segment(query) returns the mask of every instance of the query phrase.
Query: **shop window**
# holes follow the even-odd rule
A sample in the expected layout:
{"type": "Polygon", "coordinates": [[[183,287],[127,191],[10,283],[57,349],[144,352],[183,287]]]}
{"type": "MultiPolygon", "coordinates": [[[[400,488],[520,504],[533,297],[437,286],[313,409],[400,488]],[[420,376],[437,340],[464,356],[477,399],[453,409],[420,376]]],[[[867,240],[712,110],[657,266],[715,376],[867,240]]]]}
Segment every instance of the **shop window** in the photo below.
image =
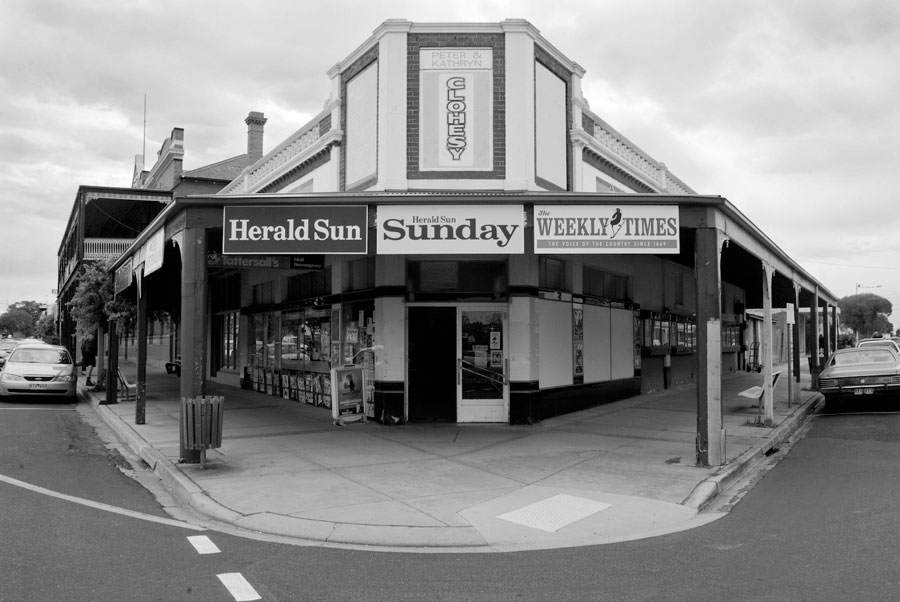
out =
{"type": "Polygon", "coordinates": [[[223,369],[232,370],[237,370],[237,352],[239,341],[239,311],[221,313],[214,317],[214,328],[213,339],[215,344],[213,362],[215,370],[223,369]]]}
{"type": "Polygon", "coordinates": [[[240,296],[241,277],[238,273],[224,278],[210,279],[210,288],[211,310],[214,313],[237,309],[241,307],[240,296]]]}
{"type": "Polygon", "coordinates": [[[291,276],[287,278],[287,299],[292,300],[307,299],[326,296],[330,294],[331,269],[329,268],[322,270],[313,270],[291,276]]]}
{"type": "Polygon", "coordinates": [[[347,269],[348,274],[347,291],[357,291],[370,289],[375,287],[375,256],[370,256],[348,262],[347,269]]]}
{"type": "Polygon", "coordinates": [[[628,300],[628,291],[629,277],[609,272],[591,267],[585,266],[583,270],[583,291],[585,295],[617,300],[628,300]]]}
{"type": "Polygon", "coordinates": [[[564,261],[548,257],[541,257],[539,267],[540,271],[539,280],[539,284],[540,288],[556,290],[567,291],[566,280],[566,265],[564,261]]]}
{"type": "Polygon", "coordinates": [[[332,359],[331,350],[331,335],[330,310],[308,308],[302,311],[286,312],[281,315],[279,340],[276,345],[278,349],[279,367],[271,376],[264,374],[260,380],[268,393],[288,399],[326,408],[331,408],[330,372],[332,359]],[[272,381],[271,391],[266,381],[272,381]]]}
{"type": "Polygon", "coordinates": [[[740,344],[740,325],[736,324],[723,324],[722,329],[722,346],[723,350],[733,350],[739,348],[740,344]]]}
{"type": "Polygon", "coordinates": [[[253,305],[257,305],[270,304],[274,302],[273,281],[262,283],[252,286],[252,301],[253,305]]]}
{"type": "Polygon", "coordinates": [[[507,293],[507,267],[505,262],[493,261],[417,261],[409,262],[407,269],[408,288],[411,296],[416,299],[426,299],[430,293],[434,296],[442,293],[444,298],[472,298],[497,299],[505,297],[507,293]]]}

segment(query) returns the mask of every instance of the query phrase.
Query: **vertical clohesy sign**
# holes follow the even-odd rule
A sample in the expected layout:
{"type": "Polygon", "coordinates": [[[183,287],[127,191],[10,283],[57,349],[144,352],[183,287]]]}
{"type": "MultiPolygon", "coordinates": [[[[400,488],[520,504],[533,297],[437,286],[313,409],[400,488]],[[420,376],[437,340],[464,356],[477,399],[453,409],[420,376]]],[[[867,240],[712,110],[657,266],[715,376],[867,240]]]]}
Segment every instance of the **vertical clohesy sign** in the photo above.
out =
{"type": "Polygon", "coordinates": [[[252,205],[248,206],[225,206],[223,213],[223,254],[365,254],[367,250],[367,206],[270,206],[252,205]]]}
{"type": "Polygon", "coordinates": [[[381,206],[377,208],[376,225],[377,236],[376,249],[377,254],[520,254],[524,252],[524,210],[522,205],[504,205],[492,206],[476,205],[438,206],[381,206]]]}
{"type": "Polygon", "coordinates": [[[676,254],[680,252],[679,237],[679,214],[677,205],[552,205],[544,206],[534,205],[534,252],[538,254],[583,254],[587,253],[676,254]]]}
{"type": "Polygon", "coordinates": [[[492,136],[493,106],[493,77],[492,48],[425,48],[420,50],[420,129],[419,168],[423,171],[489,171],[493,169],[492,136]]]}

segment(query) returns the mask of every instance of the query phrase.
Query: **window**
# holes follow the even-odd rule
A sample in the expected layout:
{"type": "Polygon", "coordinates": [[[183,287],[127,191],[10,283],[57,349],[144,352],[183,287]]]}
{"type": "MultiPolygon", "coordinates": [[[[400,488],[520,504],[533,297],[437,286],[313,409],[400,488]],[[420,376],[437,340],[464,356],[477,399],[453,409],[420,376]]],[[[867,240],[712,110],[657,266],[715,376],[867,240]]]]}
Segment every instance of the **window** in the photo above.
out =
{"type": "Polygon", "coordinates": [[[628,288],[629,280],[628,276],[616,274],[595,268],[591,267],[585,266],[583,270],[583,294],[592,296],[618,300],[625,300],[629,299],[628,288]]]}
{"type": "Polygon", "coordinates": [[[293,300],[307,299],[326,296],[330,293],[331,270],[328,268],[324,270],[313,270],[291,276],[287,278],[287,300],[293,300]]]}
{"type": "Polygon", "coordinates": [[[220,326],[219,337],[219,349],[218,368],[222,369],[237,370],[237,357],[239,326],[239,312],[234,312],[229,312],[216,316],[220,326]]]}
{"type": "Polygon", "coordinates": [[[273,291],[273,281],[263,283],[252,286],[252,301],[253,305],[269,304],[273,303],[274,298],[273,291]]]}
{"type": "Polygon", "coordinates": [[[566,265],[564,261],[548,257],[541,257],[539,267],[540,271],[539,278],[539,287],[548,289],[561,290],[565,291],[569,289],[566,286],[566,265]]]}
{"type": "Polygon", "coordinates": [[[407,267],[407,282],[410,295],[422,293],[443,294],[445,299],[448,295],[454,298],[468,298],[477,297],[495,299],[507,295],[507,267],[505,262],[495,261],[436,261],[411,261],[407,267]]]}
{"type": "Polygon", "coordinates": [[[374,288],[375,284],[375,257],[371,256],[351,261],[347,264],[348,273],[347,291],[359,291],[374,288]]]}

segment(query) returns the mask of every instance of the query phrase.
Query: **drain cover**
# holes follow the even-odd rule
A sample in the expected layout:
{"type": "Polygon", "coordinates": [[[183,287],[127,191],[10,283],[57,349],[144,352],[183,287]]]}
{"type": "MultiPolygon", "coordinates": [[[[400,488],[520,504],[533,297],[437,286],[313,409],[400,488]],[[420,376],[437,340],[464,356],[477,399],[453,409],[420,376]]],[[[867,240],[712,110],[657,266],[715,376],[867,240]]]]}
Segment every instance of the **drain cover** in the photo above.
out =
{"type": "Polygon", "coordinates": [[[499,519],[548,532],[554,532],[575,522],[608,508],[611,505],[587,499],[563,494],[559,494],[546,499],[498,516],[499,519]]]}

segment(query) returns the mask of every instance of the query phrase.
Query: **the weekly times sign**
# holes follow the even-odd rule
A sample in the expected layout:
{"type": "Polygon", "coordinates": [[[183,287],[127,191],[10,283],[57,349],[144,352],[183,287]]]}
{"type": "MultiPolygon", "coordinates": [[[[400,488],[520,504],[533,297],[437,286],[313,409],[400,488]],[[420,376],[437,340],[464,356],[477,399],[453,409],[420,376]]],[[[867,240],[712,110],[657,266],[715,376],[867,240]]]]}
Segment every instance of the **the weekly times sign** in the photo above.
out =
{"type": "Polygon", "coordinates": [[[608,253],[645,254],[676,254],[680,252],[679,237],[679,211],[677,205],[534,205],[534,253],[539,254],[599,254],[608,253]]]}

